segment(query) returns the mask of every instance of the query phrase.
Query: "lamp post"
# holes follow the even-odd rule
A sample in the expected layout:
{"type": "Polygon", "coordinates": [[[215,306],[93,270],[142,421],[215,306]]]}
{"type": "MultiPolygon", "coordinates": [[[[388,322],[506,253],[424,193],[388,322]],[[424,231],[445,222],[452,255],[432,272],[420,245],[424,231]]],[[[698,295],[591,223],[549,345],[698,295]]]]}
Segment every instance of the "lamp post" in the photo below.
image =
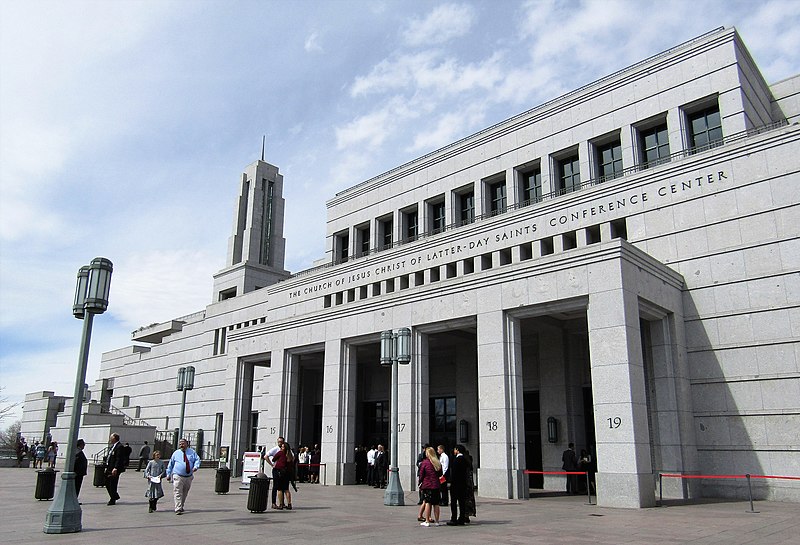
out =
{"type": "Polygon", "coordinates": [[[179,424],[178,441],[183,438],[184,419],[185,411],[186,397],[187,391],[193,389],[194,383],[195,368],[192,366],[188,366],[179,368],[177,378],[177,390],[183,392],[182,397],[181,410],[179,424]]]}
{"type": "Polygon", "coordinates": [[[398,368],[399,364],[409,364],[411,359],[410,345],[411,331],[407,328],[402,328],[396,331],[382,331],[381,336],[381,355],[380,362],[382,366],[391,366],[392,370],[391,422],[390,439],[391,443],[390,454],[390,475],[384,498],[384,506],[404,506],[404,494],[399,477],[398,458],[398,368]]]}
{"type": "Polygon", "coordinates": [[[75,452],[84,395],[84,384],[87,366],[93,319],[95,314],[102,314],[108,307],[108,299],[113,266],[110,260],[103,258],[94,258],[90,264],[79,268],[72,315],[83,320],[83,332],[81,341],[68,439],[66,447],[65,464],[62,480],[54,501],[47,513],[43,531],[50,534],[79,532],[82,528],[81,522],[82,512],[75,491],[75,475],[74,470],[75,452]]]}

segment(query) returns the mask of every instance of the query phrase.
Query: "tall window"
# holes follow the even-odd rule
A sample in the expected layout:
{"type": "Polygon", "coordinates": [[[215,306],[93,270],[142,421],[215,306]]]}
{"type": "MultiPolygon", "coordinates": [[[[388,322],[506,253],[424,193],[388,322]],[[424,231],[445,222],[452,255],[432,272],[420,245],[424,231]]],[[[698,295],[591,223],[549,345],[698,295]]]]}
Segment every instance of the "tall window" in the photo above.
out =
{"type": "Polygon", "coordinates": [[[475,221],[475,203],[474,192],[470,191],[459,195],[460,220],[461,224],[467,224],[475,221]]]}
{"type": "Polygon", "coordinates": [[[598,173],[602,181],[612,179],[622,175],[623,167],[620,140],[597,146],[598,173]]]}
{"type": "Polygon", "coordinates": [[[391,218],[380,221],[380,233],[381,247],[382,249],[391,248],[393,243],[393,220],[391,218]]]}
{"type": "Polygon", "coordinates": [[[506,211],[506,185],[504,180],[500,182],[497,182],[488,186],[490,201],[490,211],[491,215],[495,215],[503,213],[506,211]]]}
{"type": "Polygon", "coordinates": [[[456,403],[456,397],[439,397],[430,399],[430,439],[435,443],[441,443],[447,445],[453,445],[456,441],[457,424],[456,403]]]}
{"type": "Polygon", "coordinates": [[[271,244],[273,217],[274,182],[264,179],[262,182],[262,200],[263,212],[261,240],[259,263],[263,265],[272,265],[271,244]]]}
{"type": "Polygon", "coordinates": [[[356,240],[359,255],[364,256],[369,254],[370,244],[370,230],[368,225],[362,227],[357,229],[357,242],[356,240]]]}
{"type": "Polygon", "coordinates": [[[250,452],[255,452],[257,449],[258,427],[259,419],[259,413],[256,411],[251,412],[250,427],[250,452]]]}
{"type": "Polygon", "coordinates": [[[434,233],[445,231],[446,221],[446,215],[445,202],[442,201],[437,203],[433,203],[431,206],[432,228],[434,233]]]}
{"type": "MultiPolygon", "coordinates": [[[[390,405],[388,401],[379,401],[375,402],[364,402],[362,406],[364,417],[364,433],[365,431],[364,443],[371,445],[376,444],[381,441],[387,441],[389,433],[390,405]]],[[[388,449],[388,445],[384,445],[388,449]]]]}
{"type": "Polygon", "coordinates": [[[336,257],[339,262],[344,262],[348,260],[349,254],[349,234],[346,232],[336,236],[336,257]]]}
{"type": "Polygon", "coordinates": [[[542,200],[542,186],[541,171],[539,168],[522,174],[522,199],[523,205],[528,205],[542,200]]]}
{"type": "Polygon", "coordinates": [[[418,228],[418,213],[416,209],[403,213],[404,225],[404,241],[412,241],[417,239],[419,233],[418,228]]]}
{"type": "Polygon", "coordinates": [[[715,103],[715,105],[688,115],[690,147],[693,149],[713,146],[720,143],[723,138],[719,108],[715,103]]]}
{"type": "Polygon", "coordinates": [[[640,154],[643,168],[646,168],[669,161],[670,151],[667,124],[664,123],[639,132],[639,138],[640,154]]]}
{"type": "Polygon", "coordinates": [[[580,168],[578,153],[561,159],[556,161],[558,192],[562,194],[574,191],[580,188],[580,168]]]}

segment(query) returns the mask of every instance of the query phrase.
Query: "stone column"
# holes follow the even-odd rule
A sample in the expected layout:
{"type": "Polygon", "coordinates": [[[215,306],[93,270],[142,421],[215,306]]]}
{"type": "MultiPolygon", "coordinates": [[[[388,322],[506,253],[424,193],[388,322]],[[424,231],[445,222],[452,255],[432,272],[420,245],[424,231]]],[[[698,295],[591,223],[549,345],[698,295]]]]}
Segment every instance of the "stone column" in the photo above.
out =
{"type": "Polygon", "coordinates": [[[597,448],[598,473],[596,477],[599,506],[636,508],[655,506],[654,480],[651,464],[651,453],[639,317],[638,298],[636,293],[618,285],[605,291],[590,293],[587,312],[597,448]]]}
{"type": "Polygon", "coordinates": [[[400,365],[398,376],[398,459],[399,475],[404,492],[417,491],[416,457],[422,445],[428,440],[430,427],[429,405],[429,369],[428,336],[412,328],[412,358],[409,365],[400,365]]]}
{"type": "Polygon", "coordinates": [[[506,315],[501,309],[478,314],[477,342],[478,360],[478,426],[481,430],[471,429],[470,435],[480,433],[480,469],[477,477],[480,496],[500,498],[527,498],[527,477],[522,473],[525,468],[524,453],[524,420],[521,361],[521,348],[519,320],[506,315]]]}
{"type": "Polygon", "coordinates": [[[325,341],[323,388],[323,402],[321,456],[321,463],[326,465],[320,469],[320,480],[325,476],[328,484],[351,484],[355,482],[354,446],[356,410],[356,369],[355,354],[348,344],[337,338],[325,341]]]}

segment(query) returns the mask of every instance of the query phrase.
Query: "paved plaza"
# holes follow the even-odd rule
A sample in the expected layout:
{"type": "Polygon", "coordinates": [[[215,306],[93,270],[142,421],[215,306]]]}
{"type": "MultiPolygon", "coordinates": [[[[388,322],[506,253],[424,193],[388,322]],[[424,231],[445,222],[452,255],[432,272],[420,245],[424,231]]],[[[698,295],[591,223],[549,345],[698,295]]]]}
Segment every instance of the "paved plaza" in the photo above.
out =
{"type": "MultiPolygon", "coordinates": [[[[165,483],[166,497],[159,501],[159,511],[149,515],[144,495],[145,483],[142,474],[131,470],[122,475],[119,488],[122,499],[116,506],[106,506],[106,489],[92,487],[91,474],[87,476],[81,496],[83,532],[50,536],[42,532],[46,512],[53,502],[34,500],[36,473],[33,469],[0,469],[4,545],[30,545],[39,543],[141,545],[145,543],[238,544],[272,541],[284,543],[348,543],[409,544],[423,541],[441,543],[575,544],[579,543],[610,544],[723,543],[727,545],[748,543],[795,544],[800,534],[800,509],[793,503],[756,502],[753,514],[747,501],[708,501],[698,504],[631,510],[603,508],[588,504],[586,497],[544,493],[530,500],[502,500],[477,498],[478,516],[466,527],[420,527],[416,519],[416,492],[406,494],[406,507],[384,507],[382,491],[362,486],[330,486],[301,484],[293,499],[294,510],[253,514],[246,510],[248,492],[238,489],[238,481],[232,481],[229,495],[214,494],[215,470],[203,469],[196,476],[187,503],[187,512],[179,518],[172,512],[172,485],[165,483]]],[[[449,508],[443,508],[442,522],[449,516],[449,508]]]]}

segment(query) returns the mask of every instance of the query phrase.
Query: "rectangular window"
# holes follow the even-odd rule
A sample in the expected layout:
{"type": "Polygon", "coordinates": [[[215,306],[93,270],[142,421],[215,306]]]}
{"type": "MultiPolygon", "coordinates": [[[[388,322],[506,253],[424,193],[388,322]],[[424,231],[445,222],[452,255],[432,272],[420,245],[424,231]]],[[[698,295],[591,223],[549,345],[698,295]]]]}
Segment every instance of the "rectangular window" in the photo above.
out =
{"type": "Polygon", "coordinates": [[[404,241],[412,241],[417,239],[419,233],[418,228],[418,213],[416,209],[403,213],[404,241]]]}
{"type": "Polygon", "coordinates": [[[669,161],[670,151],[667,124],[663,123],[654,127],[644,130],[639,131],[639,137],[640,155],[642,164],[642,168],[648,168],[669,161]]]}
{"type": "Polygon", "coordinates": [[[563,194],[580,189],[580,166],[578,153],[556,160],[557,188],[558,194],[563,194]]]}
{"type": "Polygon", "coordinates": [[[393,220],[391,218],[380,221],[380,232],[381,248],[386,249],[391,248],[393,243],[393,220]]]}
{"type": "Polygon", "coordinates": [[[460,222],[462,225],[471,223],[475,221],[475,201],[474,192],[470,191],[459,195],[460,222]]]}
{"type": "Polygon", "coordinates": [[[620,141],[616,140],[596,147],[598,170],[598,174],[601,182],[615,178],[622,175],[623,167],[620,141]]]}
{"type": "Polygon", "coordinates": [[[715,105],[693,113],[688,114],[687,118],[689,127],[689,132],[690,148],[694,150],[699,148],[704,149],[720,145],[723,137],[721,123],[721,119],[718,105],[715,105]]]}
{"type": "Polygon", "coordinates": [[[431,205],[432,228],[434,233],[442,232],[445,230],[446,222],[446,217],[445,202],[443,201],[431,205]]]}
{"type": "Polygon", "coordinates": [[[364,256],[369,254],[370,244],[370,230],[368,225],[366,225],[357,229],[357,245],[359,256],[364,256]]]}
{"type": "Polygon", "coordinates": [[[501,182],[497,182],[488,186],[490,201],[490,214],[495,215],[504,213],[506,210],[506,187],[505,180],[501,182]]]}
{"type": "Polygon", "coordinates": [[[349,235],[346,231],[345,233],[340,234],[335,237],[336,251],[336,258],[337,262],[347,262],[349,255],[349,235]]]}
{"type": "Polygon", "coordinates": [[[430,439],[436,444],[453,445],[456,441],[457,424],[456,403],[456,396],[450,397],[438,397],[430,399],[430,439]]]}
{"type": "Polygon", "coordinates": [[[522,174],[522,202],[523,206],[542,201],[542,182],[541,171],[538,167],[537,169],[522,174]]]}

